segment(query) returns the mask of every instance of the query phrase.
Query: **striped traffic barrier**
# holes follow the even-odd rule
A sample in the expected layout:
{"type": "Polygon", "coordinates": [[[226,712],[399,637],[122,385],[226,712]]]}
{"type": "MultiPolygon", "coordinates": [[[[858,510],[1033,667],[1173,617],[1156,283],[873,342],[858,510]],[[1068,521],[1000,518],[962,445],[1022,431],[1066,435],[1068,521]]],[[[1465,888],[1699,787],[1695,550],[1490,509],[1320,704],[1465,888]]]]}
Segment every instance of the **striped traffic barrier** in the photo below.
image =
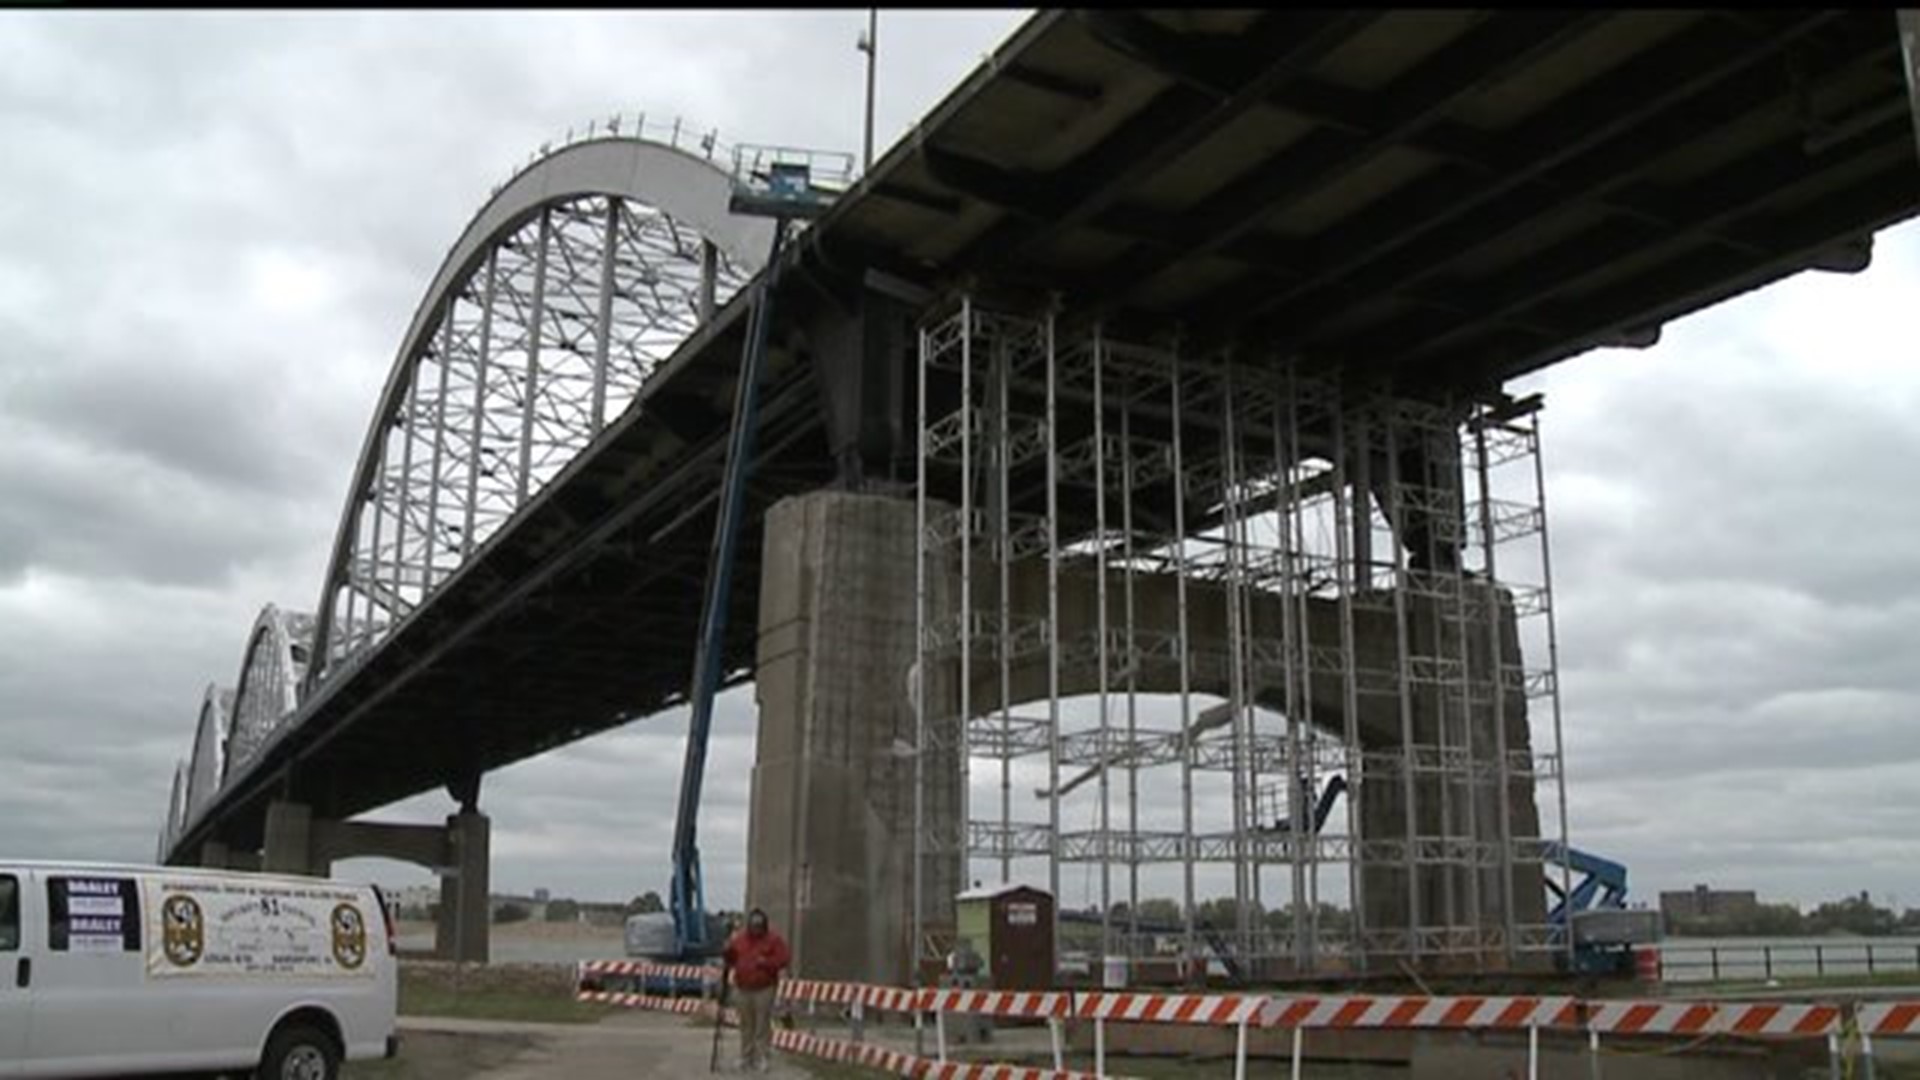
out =
{"type": "Polygon", "coordinates": [[[1248,1028],[1258,1019],[1264,1000],[1256,996],[1135,993],[1121,992],[1097,992],[1081,995],[1075,1014],[1080,1018],[1093,1020],[1095,1065],[1096,1074],[1105,1075],[1105,1026],[1108,1021],[1236,1027],[1235,1080],[1244,1080],[1247,1070],[1248,1028]]]}
{"type": "Polygon", "coordinates": [[[1071,1012],[1071,996],[1065,993],[945,989],[922,991],[920,1009],[928,1011],[992,1016],[1006,1018],[1042,1019],[1063,1017],[1071,1012]]]}
{"type": "Polygon", "coordinates": [[[1581,1007],[1568,1007],[1558,1019],[1557,1026],[1578,1027],[1605,1034],[1634,1035],[1731,1035],[1751,1037],[1819,1037],[1838,1030],[1842,1011],[1834,1005],[1748,1002],[1585,1001],[1581,1007]]]}
{"type": "Polygon", "coordinates": [[[1896,1002],[1861,1003],[1856,1010],[1857,1025],[1860,1031],[1869,1035],[1886,1036],[1905,1036],[1920,1035],[1920,1002],[1896,1002]]]}
{"type": "Polygon", "coordinates": [[[1212,1026],[1230,1026],[1249,1022],[1258,1017],[1263,1005],[1263,998],[1247,995],[1208,995],[1099,992],[1081,995],[1077,1014],[1080,1018],[1212,1026]]]}
{"type": "MultiPolygon", "coordinates": [[[[780,1000],[850,1006],[857,1033],[865,1009],[933,1015],[939,1057],[935,1060],[912,1058],[915,1078],[1064,1076],[1062,1022],[1072,1017],[1093,1022],[1096,1074],[1104,1075],[1106,1022],[1225,1026],[1237,1027],[1236,1076],[1245,1077],[1248,1027],[1291,1030],[1296,1076],[1300,1066],[1303,1032],[1308,1029],[1524,1030],[1528,1033],[1530,1068],[1537,1068],[1540,1028],[1585,1032],[1591,1053],[1598,1056],[1601,1036],[1820,1038],[1836,1045],[1843,1033],[1856,1029],[1865,1050],[1874,1037],[1920,1036],[1920,1002],[1883,1002],[1858,1005],[1850,1026],[1840,1006],[1817,1003],[1597,1000],[1550,996],[1483,996],[1343,995],[1285,996],[1171,994],[1104,991],[1087,993],[903,988],[866,984],[794,979],[780,983],[780,1000]],[[950,1014],[1046,1020],[1053,1036],[1056,1068],[1008,1072],[976,1071],[1013,1068],[947,1062],[944,1016],[950,1014]]],[[[717,982],[719,968],[634,961],[588,961],[580,963],[578,1000],[680,1013],[703,1012],[705,1001],[584,989],[591,976],[656,976],[717,982]]],[[[890,1054],[855,1042],[843,1044],[867,1056],[890,1054]]]]}
{"type": "Polygon", "coordinates": [[[706,1002],[699,998],[664,998],[654,995],[620,992],[580,990],[575,993],[576,1000],[583,1002],[682,1014],[696,1014],[706,1010],[706,1002]]]}
{"type": "Polygon", "coordinates": [[[861,999],[863,988],[860,984],[842,983],[813,980],[790,979],[779,982],[776,996],[781,1000],[830,1004],[851,1004],[861,999]]]}
{"type": "Polygon", "coordinates": [[[1571,997],[1530,997],[1324,996],[1269,998],[1262,1007],[1259,1024],[1269,1028],[1441,1028],[1461,1030],[1501,1029],[1518,1030],[1549,1024],[1575,1003],[1571,997]]]}
{"type": "Polygon", "coordinates": [[[609,960],[586,960],[579,963],[579,974],[583,978],[590,976],[657,977],[708,982],[718,982],[720,969],[704,965],[665,964],[643,961],[609,960]]]}
{"type": "Polygon", "coordinates": [[[854,1043],[799,1032],[776,1031],[772,1041],[776,1048],[833,1062],[855,1064],[918,1080],[1098,1080],[1093,1075],[1063,1069],[994,1063],[937,1061],[868,1044],[854,1043]]]}

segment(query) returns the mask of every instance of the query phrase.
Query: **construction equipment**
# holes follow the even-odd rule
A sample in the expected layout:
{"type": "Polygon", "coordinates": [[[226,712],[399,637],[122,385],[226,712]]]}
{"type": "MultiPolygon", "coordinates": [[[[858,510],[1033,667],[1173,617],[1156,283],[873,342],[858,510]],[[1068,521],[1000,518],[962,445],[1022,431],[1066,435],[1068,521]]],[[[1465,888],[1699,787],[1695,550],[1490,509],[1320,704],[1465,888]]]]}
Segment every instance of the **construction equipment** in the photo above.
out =
{"type": "MultiPolygon", "coordinates": [[[[1313,785],[1310,779],[1303,775],[1298,778],[1295,789],[1299,793],[1301,817],[1306,820],[1311,835],[1318,836],[1322,831],[1337,799],[1348,790],[1348,784],[1343,775],[1332,776],[1314,804],[1313,785]]],[[[1280,834],[1291,832],[1292,818],[1279,818],[1269,827],[1262,826],[1259,831],[1280,834]]]]}
{"type": "Polygon", "coordinates": [[[1628,909],[1626,905],[1628,872],[1623,864],[1550,841],[1542,848],[1549,871],[1545,882],[1555,901],[1548,914],[1549,925],[1554,928],[1556,942],[1565,946],[1571,933],[1571,951],[1561,953],[1573,974],[1630,976],[1634,973],[1633,946],[1658,942],[1661,931],[1658,911],[1628,909]],[[1561,866],[1580,876],[1568,890],[1556,877],[1552,870],[1561,866]]]}
{"type": "Polygon", "coordinates": [[[745,351],[737,383],[690,695],[692,707],[672,849],[673,872],[669,903],[674,933],[673,958],[684,962],[708,959],[722,944],[706,911],[697,839],[697,820],[714,704],[723,673],[726,629],[736,551],[745,516],[745,500],[758,424],[759,387],[771,330],[772,305],[780,275],[783,247],[791,220],[820,216],[831,203],[830,195],[810,182],[810,156],[797,161],[785,151],[737,149],[735,184],[731,212],[773,217],[775,224],[769,258],[753,299],[745,351]]]}

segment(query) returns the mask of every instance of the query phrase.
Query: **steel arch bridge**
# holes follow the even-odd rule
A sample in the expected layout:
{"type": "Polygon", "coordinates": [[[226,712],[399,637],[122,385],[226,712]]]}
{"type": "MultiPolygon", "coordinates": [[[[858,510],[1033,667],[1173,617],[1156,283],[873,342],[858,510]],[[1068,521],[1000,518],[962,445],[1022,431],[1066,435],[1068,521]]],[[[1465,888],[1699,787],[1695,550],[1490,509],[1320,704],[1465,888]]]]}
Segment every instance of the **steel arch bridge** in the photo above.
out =
{"type": "MultiPolygon", "coordinates": [[[[1232,347],[1402,387],[1473,395],[1600,345],[1646,346],[1665,322],[1806,269],[1851,272],[1868,265],[1875,233],[1920,211],[1914,96],[1920,60],[1887,11],[1044,11],[1024,25],[795,243],[784,258],[748,520],[780,497],[833,485],[884,486],[913,426],[908,383],[914,319],[941,294],[963,288],[1036,309],[1050,304],[1145,335],[1178,327],[1195,349],[1232,347]]],[[[746,314],[741,289],[760,269],[771,226],[729,213],[732,177],[701,152],[611,132],[540,155],[482,205],[446,255],[407,326],[357,462],[320,592],[309,607],[265,609],[249,634],[232,689],[206,688],[160,834],[161,857],[188,862],[208,843],[257,845],[267,802],[293,799],[336,821],[443,784],[469,804],[480,773],[679,702],[685,693],[746,314]]],[[[727,653],[737,682],[753,656],[755,590],[736,588],[727,653]]],[[[759,562],[760,536],[747,529],[740,578],[759,562]]]]}
{"type": "MultiPolygon", "coordinates": [[[[268,604],[249,633],[234,688],[206,687],[189,760],[180,763],[159,848],[162,859],[183,857],[182,841],[220,832],[214,817],[259,777],[304,756],[288,739],[380,692],[364,688],[367,661],[407,630],[432,599],[484,592],[502,577],[490,564],[512,562],[527,544],[552,546],[549,537],[502,536],[524,511],[576,521],[588,469],[570,469],[590,446],[635,443],[635,404],[667,378],[667,360],[690,336],[732,330],[732,300],[765,259],[771,222],[729,212],[734,175],[713,161],[710,136],[699,153],[646,138],[609,135],[574,143],[536,159],[493,194],[451,247],[416,308],[362,446],[318,601],[307,615],[268,604]]],[[[666,442],[682,443],[706,417],[684,397],[714,398],[704,383],[664,395],[666,442]]],[[[436,780],[460,791],[493,762],[484,752],[438,763],[436,780]]],[[[611,709],[586,723],[608,726],[626,715],[611,709]]],[[[631,470],[644,463],[622,458],[616,468],[631,470]]]]}

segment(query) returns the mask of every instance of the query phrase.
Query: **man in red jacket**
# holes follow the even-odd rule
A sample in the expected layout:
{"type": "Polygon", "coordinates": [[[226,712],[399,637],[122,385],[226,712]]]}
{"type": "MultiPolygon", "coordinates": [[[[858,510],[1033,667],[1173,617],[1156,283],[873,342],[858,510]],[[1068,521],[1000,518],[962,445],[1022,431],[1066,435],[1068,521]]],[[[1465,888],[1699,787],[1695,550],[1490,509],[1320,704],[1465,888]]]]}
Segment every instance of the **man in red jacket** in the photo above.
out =
{"type": "Polygon", "coordinates": [[[736,1003],[740,1025],[741,1068],[764,1072],[770,1070],[769,1055],[775,990],[781,974],[791,961],[789,947],[780,935],[769,928],[767,914],[757,907],[749,915],[746,928],[735,933],[725,946],[723,957],[726,968],[731,972],[733,986],[739,991],[736,1003]]]}

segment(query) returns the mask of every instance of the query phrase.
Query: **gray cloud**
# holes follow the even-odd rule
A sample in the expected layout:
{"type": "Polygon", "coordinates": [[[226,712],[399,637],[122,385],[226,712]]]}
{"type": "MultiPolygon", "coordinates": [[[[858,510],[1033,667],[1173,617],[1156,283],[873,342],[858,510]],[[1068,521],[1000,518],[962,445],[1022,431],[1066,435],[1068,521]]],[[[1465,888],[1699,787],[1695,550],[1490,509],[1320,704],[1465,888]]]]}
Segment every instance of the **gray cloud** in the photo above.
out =
{"type": "MultiPolygon", "coordinates": [[[[0,169],[0,545],[0,712],[15,773],[0,795],[8,851],[59,856],[145,859],[206,681],[233,684],[252,617],[268,601],[311,607],[355,456],[400,335],[445,251],[486,197],[542,143],[615,114],[685,120],[731,140],[858,150],[864,68],[853,44],[865,12],[757,13],[9,13],[0,36],[0,125],[9,135],[0,169]]],[[[673,712],[498,773],[487,782],[501,885],[609,896],[662,888],[686,717],[673,712]]],[[[1022,12],[895,12],[883,22],[878,139],[883,149],[1019,22],[1022,12]]],[[[750,701],[735,693],[722,701],[702,829],[715,896],[740,892],[753,722],[750,701]]],[[[444,793],[430,793],[381,812],[392,819],[428,820],[449,810],[444,793]]]]}
{"type": "MultiPolygon", "coordinates": [[[[205,682],[233,682],[246,629],[263,602],[310,607],[364,426],[422,288],[473,211],[541,143],[611,114],[685,117],[732,140],[859,149],[863,73],[853,42],[864,12],[284,14],[10,13],[0,37],[0,374],[0,712],[15,773],[0,794],[7,849],[36,855],[145,858],[205,682]]],[[[1706,879],[1808,901],[1862,888],[1920,899],[1909,824],[1920,809],[1920,743],[1908,735],[1920,696],[1920,546],[1909,472],[1920,457],[1920,367],[1912,364],[1909,304],[1920,289],[1920,227],[1882,234],[1874,267],[1861,277],[1805,276],[1677,324],[1654,351],[1597,351],[1522,382],[1543,391],[1574,843],[1629,862],[1641,895],[1706,879]]],[[[686,716],[675,710],[489,776],[498,886],[612,897],[663,888],[686,716]]],[[[1019,22],[1019,12],[898,12],[883,20],[878,144],[883,151],[1019,22]]],[[[711,891],[721,904],[740,894],[754,722],[750,696],[736,691],[720,707],[701,829],[711,891]]],[[[427,821],[451,809],[435,791],[374,816],[427,821]]],[[[1166,786],[1147,786],[1142,811],[1152,828],[1176,823],[1166,786]]],[[[1067,828],[1091,828],[1092,797],[1078,792],[1065,809],[1067,828]]],[[[1068,903],[1097,894],[1097,874],[1065,872],[1068,903]]],[[[1032,813],[1032,774],[1015,775],[1016,814],[1032,813]]],[[[977,777],[979,798],[997,800],[997,774],[977,777]]],[[[1534,712],[1535,746],[1550,741],[1549,716],[1534,712]]]]}

